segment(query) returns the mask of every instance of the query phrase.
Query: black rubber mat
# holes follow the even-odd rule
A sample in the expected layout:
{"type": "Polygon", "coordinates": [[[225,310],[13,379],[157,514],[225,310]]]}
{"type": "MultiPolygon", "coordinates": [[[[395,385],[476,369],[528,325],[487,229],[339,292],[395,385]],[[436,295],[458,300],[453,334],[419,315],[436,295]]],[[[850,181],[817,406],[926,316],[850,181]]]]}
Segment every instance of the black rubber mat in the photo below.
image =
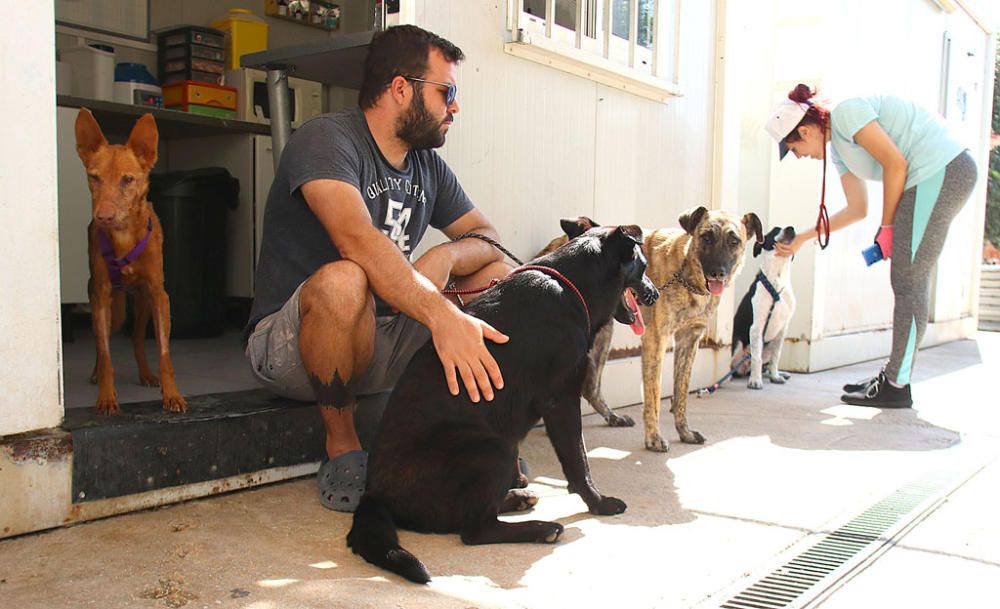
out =
{"type": "MultiPolygon", "coordinates": [[[[160,401],[123,404],[119,415],[102,417],[91,408],[68,409],[62,429],[71,433],[73,450],[73,501],[80,502],[123,496],[159,489],[254,473],[261,470],[320,461],[325,457],[322,420],[314,404],[278,398],[263,389],[188,397],[188,413],[182,414],[164,412],[160,401]]],[[[387,393],[361,398],[356,419],[363,445],[367,445],[386,400],[387,393]]]]}

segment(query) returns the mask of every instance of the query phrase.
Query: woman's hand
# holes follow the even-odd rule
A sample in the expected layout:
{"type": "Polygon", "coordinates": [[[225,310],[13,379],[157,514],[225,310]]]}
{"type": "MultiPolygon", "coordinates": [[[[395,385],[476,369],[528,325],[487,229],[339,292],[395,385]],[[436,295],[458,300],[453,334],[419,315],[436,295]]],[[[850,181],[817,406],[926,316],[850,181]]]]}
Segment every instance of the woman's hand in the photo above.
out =
{"type": "Polygon", "coordinates": [[[785,257],[790,256],[794,256],[802,245],[809,240],[813,238],[813,236],[807,233],[797,234],[790,244],[775,243],[775,251],[776,255],[785,257]]]}
{"type": "Polygon", "coordinates": [[[879,246],[881,250],[883,258],[888,259],[892,257],[893,231],[893,225],[882,225],[877,232],[874,240],[879,246]]]}

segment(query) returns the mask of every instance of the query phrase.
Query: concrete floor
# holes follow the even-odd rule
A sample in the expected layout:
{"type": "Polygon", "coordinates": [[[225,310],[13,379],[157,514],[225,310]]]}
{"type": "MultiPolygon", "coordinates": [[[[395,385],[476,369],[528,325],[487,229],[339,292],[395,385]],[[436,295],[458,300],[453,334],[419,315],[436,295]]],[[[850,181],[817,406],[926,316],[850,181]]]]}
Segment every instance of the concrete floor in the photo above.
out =
{"type": "MultiPolygon", "coordinates": [[[[187,396],[239,391],[260,388],[242,354],[242,330],[230,329],[220,336],[200,339],[171,339],[170,346],[172,359],[181,392],[187,396]]],[[[92,332],[87,328],[77,328],[74,341],[63,343],[63,383],[65,408],[93,407],[97,400],[98,388],[89,381],[95,362],[95,346],[92,332]]],[[[115,386],[121,403],[161,400],[160,388],[143,386],[138,383],[138,368],[133,355],[131,338],[120,332],[113,335],[110,346],[115,377],[115,386]]],[[[147,339],[144,346],[154,375],[158,369],[156,340],[147,339]]]]}
{"type": "MultiPolygon", "coordinates": [[[[878,411],[839,404],[839,385],[875,373],[879,361],[793,378],[788,384],[751,392],[739,381],[689,405],[689,420],[709,439],[703,447],[674,444],[667,455],[643,450],[641,428],[611,429],[593,414],[583,418],[593,477],[602,492],[625,499],[630,509],[618,517],[592,517],[578,498],[566,494],[562,474],[543,430],[533,430],[522,449],[531,466],[532,487],[544,497],[531,513],[510,518],[558,519],[567,529],[555,545],[463,546],[457,536],[401,533],[402,545],[421,557],[435,578],[428,586],[413,585],[361,561],[344,546],[351,516],[326,511],[317,502],[314,479],[303,479],[18,538],[0,541],[0,605],[22,609],[63,607],[138,608],[187,607],[277,608],[467,608],[716,607],[823,533],[843,523],[929,469],[947,472],[948,485],[938,504],[876,560],[844,577],[820,603],[825,608],[995,606],[1000,593],[1000,528],[996,516],[1000,487],[1000,410],[993,380],[1000,376],[1000,334],[980,333],[977,338],[922,351],[916,366],[913,411],[878,411]]],[[[665,415],[663,428],[668,439],[677,437],[665,415]]],[[[622,410],[641,420],[641,406],[622,410]]]]}

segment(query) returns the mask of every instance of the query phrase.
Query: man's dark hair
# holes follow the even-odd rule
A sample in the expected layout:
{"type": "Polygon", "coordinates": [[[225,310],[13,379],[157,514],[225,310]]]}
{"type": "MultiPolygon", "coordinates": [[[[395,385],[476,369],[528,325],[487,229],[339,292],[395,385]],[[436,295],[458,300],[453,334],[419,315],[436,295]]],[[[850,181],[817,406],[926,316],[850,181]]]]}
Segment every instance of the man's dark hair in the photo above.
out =
{"type": "Polygon", "coordinates": [[[386,29],[373,37],[364,66],[364,77],[359,96],[359,104],[363,110],[374,107],[377,99],[397,75],[416,77],[423,77],[427,69],[430,50],[435,47],[450,63],[458,63],[465,58],[464,53],[456,46],[444,38],[413,25],[401,25],[386,29]]]}

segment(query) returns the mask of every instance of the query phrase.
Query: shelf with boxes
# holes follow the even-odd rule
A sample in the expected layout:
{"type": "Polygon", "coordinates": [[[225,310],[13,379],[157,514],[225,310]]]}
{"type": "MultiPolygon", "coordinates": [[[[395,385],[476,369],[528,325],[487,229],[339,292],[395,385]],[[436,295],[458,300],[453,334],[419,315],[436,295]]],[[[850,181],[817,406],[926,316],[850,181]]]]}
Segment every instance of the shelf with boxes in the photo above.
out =
{"type": "Polygon", "coordinates": [[[340,29],[341,13],[341,8],[339,4],[326,0],[265,0],[265,14],[270,17],[290,21],[323,29],[329,31],[334,31],[340,29]]]}
{"type": "Polygon", "coordinates": [[[157,34],[158,60],[158,72],[161,85],[167,85],[175,82],[188,81],[204,82],[222,86],[225,67],[225,33],[216,29],[189,25],[162,31],[157,34]]]}
{"type": "Polygon", "coordinates": [[[162,85],[164,107],[190,113],[225,118],[237,118],[237,97],[235,89],[224,86],[224,75],[226,68],[226,33],[219,29],[188,25],[162,31],[157,34],[158,62],[160,81],[162,85]]]}
{"type": "Polygon", "coordinates": [[[86,107],[91,110],[103,128],[109,132],[119,132],[127,134],[138,117],[147,113],[152,113],[157,123],[161,138],[185,138],[242,133],[266,135],[271,132],[266,124],[194,114],[175,110],[99,100],[66,95],[57,95],[56,106],[72,108],[86,107]]]}

